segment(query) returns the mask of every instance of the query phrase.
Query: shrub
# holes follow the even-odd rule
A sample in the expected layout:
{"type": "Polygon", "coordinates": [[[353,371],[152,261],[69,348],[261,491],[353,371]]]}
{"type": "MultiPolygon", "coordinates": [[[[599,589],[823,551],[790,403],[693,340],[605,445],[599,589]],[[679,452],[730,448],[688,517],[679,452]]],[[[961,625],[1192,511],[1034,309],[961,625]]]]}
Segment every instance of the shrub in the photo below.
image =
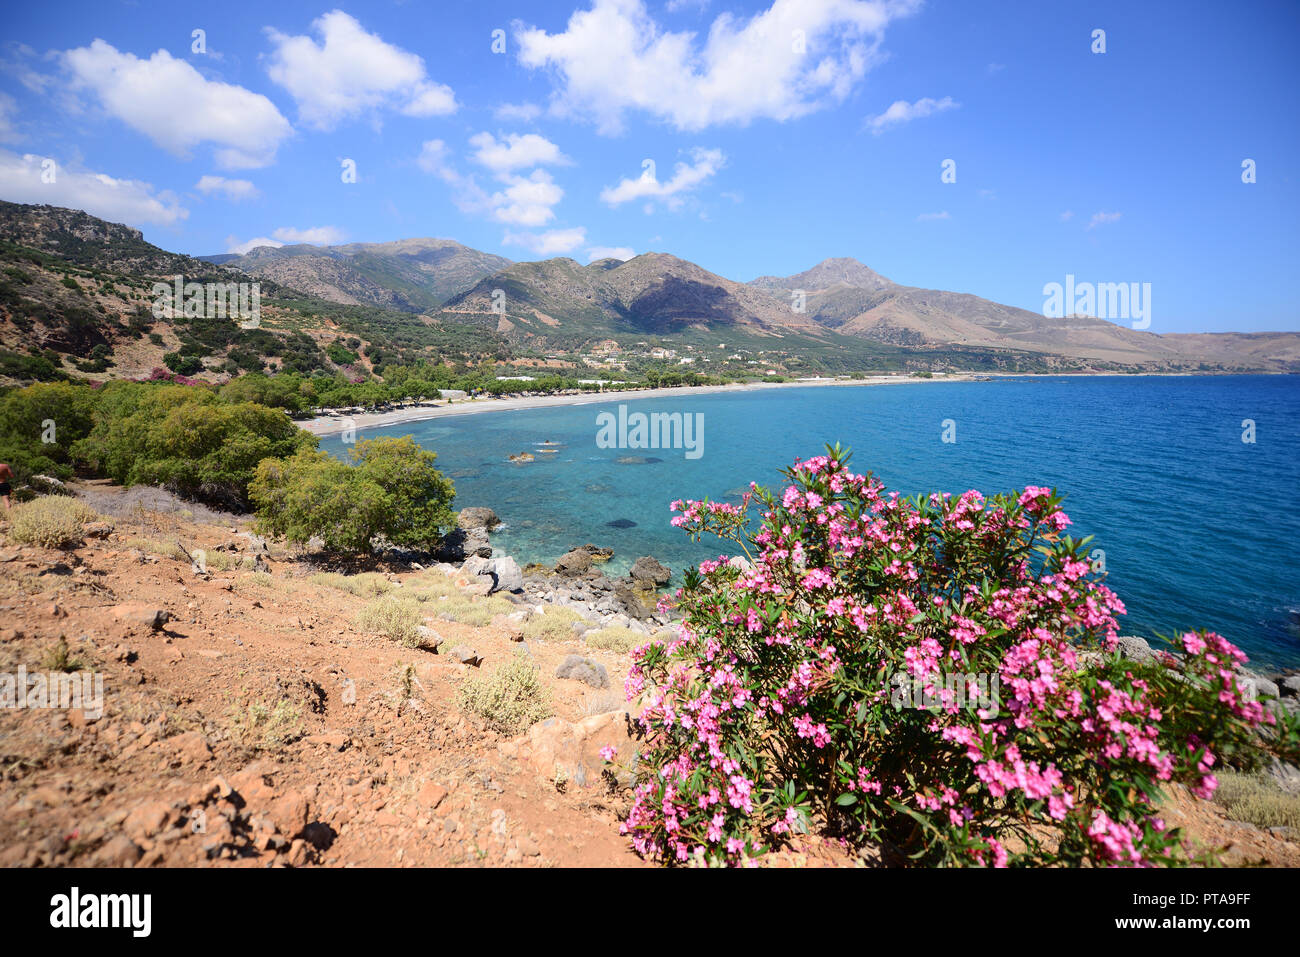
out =
{"type": "Polygon", "coordinates": [[[10,538],[16,542],[50,548],[63,548],[72,547],[82,542],[82,530],[85,524],[98,518],[97,513],[80,500],[67,496],[58,495],[41,497],[31,501],[14,506],[10,513],[10,538]]]}
{"type": "Polygon", "coordinates": [[[581,615],[568,607],[552,605],[548,607],[540,614],[524,622],[521,627],[526,639],[533,640],[557,640],[572,639],[576,637],[572,627],[574,623],[583,620],[581,615]]]}
{"type": "Polygon", "coordinates": [[[461,709],[485,720],[491,728],[505,735],[513,736],[551,715],[553,711],[548,690],[541,683],[536,669],[526,655],[518,653],[508,662],[501,665],[488,677],[471,676],[461,685],[458,695],[458,702],[461,709]]]}
{"type": "Polygon", "coordinates": [[[365,573],[354,575],[346,575],[337,573],[324,572],[312,574],[307,580],[311,583],[344,591],[357,596],[371,598],[386,594],[392,591],[394,587],[392,583],[382,575],[377,573],[365,573]]]}
{"type": "Polygon", "coordinates": [[[1300,796],[1283,792],[1267,774],[1229,772],[1220,776],[1218,788],[1215,793],[1215,801],[1223,806],[1230,818],[1263,827],[1287,827],[1300,830],[1300,796]]]}
{"type": "Polygon", "coordinates": [[[1245,696],[1232,669],[1245,656],[1216,634],[1188,632],[1180,641],[1183,655],[1140,665],[1113,653],[1122,603],[1091,571],[1082,542],[1063,535],[1069,523],[1055,490],[1037,487],[988,498],[976,491],[904,498],[847,469],[848,455],[838,448],[785,471],[789,483],[778,498],[754,485],[741,504],[676,501],[674,523],[696,537],[709,532],[737,542],[752,558],[752,569],[712,560],[688,571],[677,597],[684,616],[676,641],[653,641],[634,652],[628,696],[643,695],[644,760],[657,771],[638,783],[624,829],[639,852],[669,861],[741,862],[798,832],[817,831],[855,845],[876,844],[887,861],[925,865],[1172,864],[1186,860],[1177,831],[1166,826],[1157,812],[1161,782],[1186,781],[1200,797],[1213,794],[1217,762],[1249,764],[1265,749],[1294,747],[1296,730],[1245,696]],[[750,532],[748,509],[755,500],[762,506],[757,529],[750,532]],[[1257,731],[1276,725],[1269,740],[1257,731]]]}
{"type": "Polygon", "coordinates": [[[594,648],[610,650],[619,653],[627,653],[648,640],[646,636],[626,628],[616,627],[608,627],[592,632],[588,632],[583,636],[587,645],[594,648]]]}
{"type": "Polygon", "coordinates": [[[378,598],[363,608],[358,617],[358,625],[364,630],[382,634],[410,648],[421,647],[419,628],[423,621],[423,613],[417,602],[390,594],[378,598]]]}
{"type": "Polygon", "coordinates": [[[262,459],[293,454],[297,449],[316,445],[316,439],[296,427],[283,412],[251,403],[225,403],[207,389],[165,384],[113,382],[101,388],[94,414],[95,425],[88,436],[73,445],[73,456],[123,485],[160,484],[182,495],[239,509],[248,505],[248,485],[262,459]]]}
{"type": "Polygon", "coordinates": [[[299,545],[317,536],[330,552],[365,553],[379,537],[395,545],[416,548],[431,548],[455,522],[450,506],[455,493],[452,483],[433,467],[436,454],[419,447],[410,436],[359,441],[351,453],[352,466],[310,448],[303,448],[291,458],[266,460],[260,464],[248,492],[257,509],[259,531],[282,536],[299,545]]]}
{"type": "Polygon", "coordinates": [[[430,605],[431,612],[440,618],[478,627],[487,626],[496,615],[510,614],[516,607],[508,600],[495,596],[484,598],[474,598],[467,596],[456,596],[443,599],[435,599],[430,605]]]}

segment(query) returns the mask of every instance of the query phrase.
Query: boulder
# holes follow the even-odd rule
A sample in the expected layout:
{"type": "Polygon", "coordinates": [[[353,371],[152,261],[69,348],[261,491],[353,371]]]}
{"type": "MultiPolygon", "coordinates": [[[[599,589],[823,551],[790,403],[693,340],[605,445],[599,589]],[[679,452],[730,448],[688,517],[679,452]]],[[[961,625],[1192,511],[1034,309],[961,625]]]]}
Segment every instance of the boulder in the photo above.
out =
{"type": "Polygon", "coordinates": [[[592,563],[591,554],[584,549],[574,549],[562,556],[558,561],[555,568],[556,573],[568,577],[577,577],[585,574],[590,571],[592,563]]]}
{"type": "Polygon", "coordinates": [[[1117,640],[1119,653],[1126,659],[1141,662],[1149,661],[1155,658],[1155,653],[1147,641],[1137,636],[1119,636],[1117,640]]]}
{"type": "Polygon", "coordinates": [[[1287,676],[1279,682],[1283,695],[1300,696],[1300,674],[1287,676]]]}
{"type": "Polygon", "coordinates": [[[57,478],[41,474],[31,475],[28,481],[28,486],[35,492],[39,494],[70,494],[65,484],[57,478]]]}
{"type": "Polygon", "coordinates": [[[623,788],[633,785],[637,756],[636,742],[630,713],[619,710],[591,716],[575,723],[554,717],[535,724],[522,736],[498,747],[503,754],[516,758],[526,767],[550,783],[560,779],[579,788],[602,787],[602,771],[609,770],[623,788]],[[613,760],[607,763],[600,751],[607,747],[615,749],[613,760]]]}
{"type": "Polygon", "coordinates": [[[499,518],[492,509],[484,507],[467,507],[459,511],[457,518],[458,527],[467,531],[474,529],[483,529],[490,532],[501,523],[499,518]]]}
{"type": "Polygon", "coordinates": [[[492,572],[495,577],[495,586],[494,591],[503,591],[515,593],[522,593],[524,586],[523,573],[516,561],[511,557],[505,556],[492,560],[492,572]]]}
{"type": "Polygon", "coordinates": [[[636,581],[645,585],[661,586],[667,584],[671,578],[671,569],[649,556],[644,556],[637,559],[630,572],[630,576],[636,581]]]}
{"type": "Polygon", "coordinates": [[[555,677],[581,681],[594,688],[602,689],[608,687],[609,683],[607,671],[603,665],[591,659],[578,655],[568,655],[555,671],[555,677]]]}
{"type": "Polygon", "coordinates": [[[147,603],[137,602],[121,604],[115,607],[112,612],[115,619],[130,625],[140,625],[155,630],[160,630],[172,617],[170,612],[147,603]]]}

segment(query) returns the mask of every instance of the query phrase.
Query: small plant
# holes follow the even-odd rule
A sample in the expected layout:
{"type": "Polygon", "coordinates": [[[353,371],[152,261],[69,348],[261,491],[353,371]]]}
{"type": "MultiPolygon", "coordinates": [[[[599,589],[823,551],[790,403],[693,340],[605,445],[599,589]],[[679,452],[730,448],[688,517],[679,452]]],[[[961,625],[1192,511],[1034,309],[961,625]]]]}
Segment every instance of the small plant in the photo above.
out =
{"type": "Polygon", "coordinates": [[[592,632],[588,632],[583,636],[586,643],[589,647],[608,650],[623,654],[630,652],[635,648],[649,640],[646,636],[630,629],[619,627],[608,627],[592,632]]]}
{"type": "Polygon", "coordinates": [[[423,612],[418,603],[406,598],[392,595],[383,595],[365,606],[357,617],[358,624],[363,630],[384,635],[408,648],[421,647],[421,637],[419,629],[423,622],[423,612]]]}
{"type": "Polygon", "coordinates": [[[583,620],[582,616],[572,609],[562,606],[549,606],[540,614],[522,624],[522,630],[527,640],[557,640],[572,639],[576,637],[572,625],[583,620]]]}
{"type": "Polygon", "coordinates": [[[504,735],[513,736],[553,714],[549,691],[540,681],[537,670],[527,656],[521,653],[501,665],[488,677],[469,677],[459,688],[458,702],[463,711],[481,717],[490,727],[504,735]]]}
{"type": "Polygon", "coordinates": [[[41,497],[15,506],[11,511],[9,536],[15,542],[50,548],[73,548],[82,541],[84,525],[98,519],[97,513],[83,502],[68,496],[57,495],[41,497]]]}
{"type": "Polygon", "coordinates": [[[69,673],[81,670],[84,666],[80,660],[72,656],[66,638],[61,636],[56,644],[47,650],[42,662],[43,668],[47,671],[54,672],[69,673]]]}
{"type": "Polygon", "coordinates": [[[231,718],[232,737],[242,745],[257,750],[277,750],[302,736],[302,710],[286,698],[282,698],[272,708],[259,701],[249,703],[242,709],[237,708],[232,711],[231,718]]]}
{"type": "Polygon", "coordinates": [[[395,588],[383,575],[376,573],[365,573],[352,576],[329,572],[311,574],[307,580],[311,583],[344,591],[360,597],[373,598],[389,593],[395,588]]]}

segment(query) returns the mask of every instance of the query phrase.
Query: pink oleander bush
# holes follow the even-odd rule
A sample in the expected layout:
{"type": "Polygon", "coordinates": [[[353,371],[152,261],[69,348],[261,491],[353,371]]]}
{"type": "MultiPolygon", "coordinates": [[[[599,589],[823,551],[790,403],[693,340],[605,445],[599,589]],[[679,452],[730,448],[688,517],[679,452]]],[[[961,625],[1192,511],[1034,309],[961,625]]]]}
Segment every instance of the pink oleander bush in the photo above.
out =
{"type": "Polygon", "coordinates": [[[676,640],[652,642],[635,650],[626,692],[642,701],[642,772],[623,830],[639,853],[668,862],[744,863],[804,832],[880,848],[887,862],[925,865],[1172,864],[1187,861],[1179,833],[1161,820],[1158,803],[1163,782],[1181,782],[1208,797],[1220,762],[1250,765],[1273,743],[1294,747],[1297,730],[1245,695],[1233,669],[1245,656],[1214,633],[1188,633],[1155,663],[1137,664],[1114,652],[1122,603],[1091,571],[1082,541],[1063,535],[1070,523],[1054,490],[1030,486],[1018,494],[902,497],[847,467],[848,454],[837,448],[785,471],[789,484],[778,497],[754,485],[738,505],[705,501],[674,502],[674,523],[696,538],[708,532],[739,544],[750,560],[705,562],[689,572],[675,599],[684,617],[676,640]],[[902,679],[934,694],[929,707],[901,707],[896,691],[902,679]],[[971,694],[979,676],[999,692],[992,703],[971,694]],[[750,531],[750,507],[761,505],[757,531],[750,531]]]}

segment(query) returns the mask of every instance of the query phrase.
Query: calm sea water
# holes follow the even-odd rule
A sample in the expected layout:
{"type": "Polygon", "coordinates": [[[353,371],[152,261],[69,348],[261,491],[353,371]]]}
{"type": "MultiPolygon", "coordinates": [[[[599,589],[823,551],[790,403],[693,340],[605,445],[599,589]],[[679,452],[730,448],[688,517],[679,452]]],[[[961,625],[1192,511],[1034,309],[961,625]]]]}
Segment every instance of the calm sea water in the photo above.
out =
{"type": "MultiPolygon", "coordinates": [[[[872,470],[888,487],[908,493],[978,489],[988,494],[1037,483],[1066,491],[1072,535],[1095,535],[1094,548],[1103,548],[1110,582],[1129,608],[1122,632],[1152,636],[1194,627],[1211,627],[1242,646],[1258,663],[1300,666],[1300,634],[1293,618],[1300,603],[1297,497],[1300,492],[1300,376],[1022,378],[975,383],[925,383],[877,387],[806,387],[732,394],[615,400],[607,404],[474,414],[364,431],[360,437],[409,434],[438,454],[438,465],[457,484],[457,506],[489,505],[508,523],[493,545],[523,562],[552,562],[572,546],[589,542],[616,549],[611,571],[625,570],[639,555],[652,554],[676,570],[720,553],[717,541],[694,544],[670,525],[669,501],[679,498],[736,498],[751,480],[775,485],[779,469],[836,441],[852,448],[855,471],[872,470]],[[607,450],[596,447],[597,414],[615,410],[622,400],[630,411],[703,413],[703,456],[692,461],[680,450],[607,450]],[[537,450],[547,440],[559,443],[559,452],[519,465],[507,463],[509,454],[537,450]],[[956,425],[956,443],[941,442],[944,419],[956,425]],[[1255,443],[1242,442],[1245,419],[1255,422],[1255,443]]],[[[331,437],[321,447],[340,455],[343,444],[331,437]]]]}

